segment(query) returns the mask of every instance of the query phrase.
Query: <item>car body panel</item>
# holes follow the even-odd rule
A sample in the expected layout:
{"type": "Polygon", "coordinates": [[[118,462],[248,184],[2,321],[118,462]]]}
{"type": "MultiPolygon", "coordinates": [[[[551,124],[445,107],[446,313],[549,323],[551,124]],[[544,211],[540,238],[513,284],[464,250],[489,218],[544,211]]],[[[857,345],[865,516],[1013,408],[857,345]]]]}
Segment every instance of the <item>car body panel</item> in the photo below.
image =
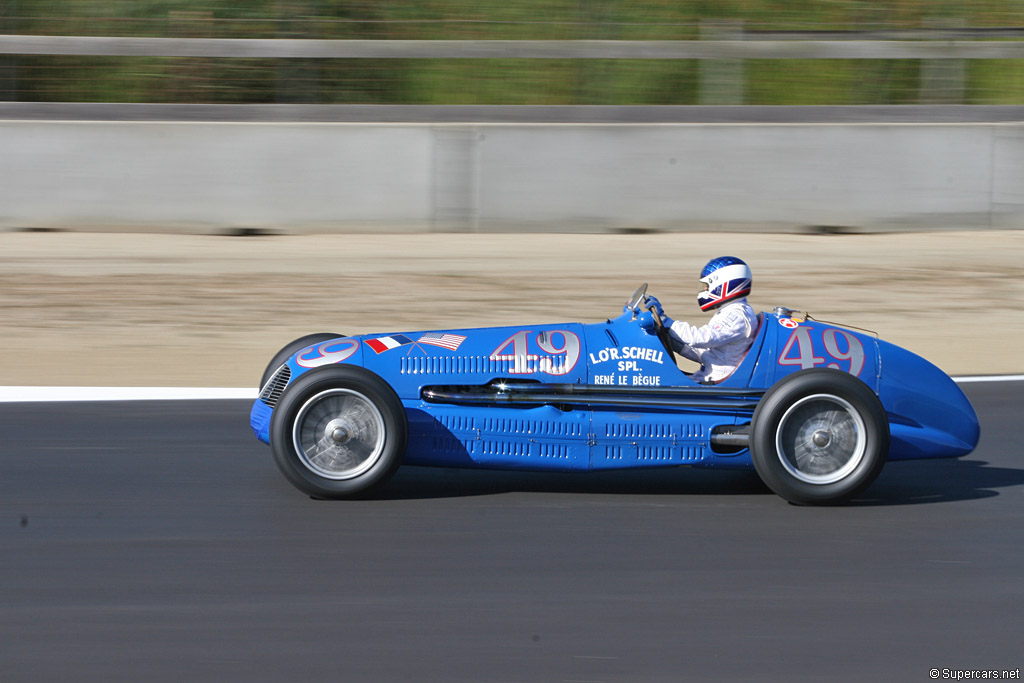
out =
{"type": "Polygon", "coordinates": [[[923,358],[888,342],[879,341],[884,377],[879,394],[889,418],[891,438],[889,459],[929,458],[938,456],[957,457],[970,453],[976,447],[980,434],[980,425],[973,407],[959,386],[941,370],[923,358]]]}
{"type": "Polygon", "coordinates": [[[269,425],[276,397],[301,375],[334,362],[359,365],[383,378],[395,390],[405,410],[410,429],[404,463],[422,465],[574,471],[677,466],[752,468],[747,448],[723,446],[722,432],[743,432],[761,395],[783,377],[807,368],[833,368],[854,375],[879,396],[889,418],[891,436],[890,459],[960,456],[972,450],[978,439],[978,419],[960,388],[939,369],[910,352],[856,330],[791,315],[785,308],[758,315],[759,327],[750,349],[734,373],[713,387],[695,384],[676,364],[658,337],[642,329],[633,310],[598,324],[575,323],[376,334],[334,339],[303,349],[291,357],[266,387],[253,407],[250,422],[259,440],[269,443],[269,425]]]}

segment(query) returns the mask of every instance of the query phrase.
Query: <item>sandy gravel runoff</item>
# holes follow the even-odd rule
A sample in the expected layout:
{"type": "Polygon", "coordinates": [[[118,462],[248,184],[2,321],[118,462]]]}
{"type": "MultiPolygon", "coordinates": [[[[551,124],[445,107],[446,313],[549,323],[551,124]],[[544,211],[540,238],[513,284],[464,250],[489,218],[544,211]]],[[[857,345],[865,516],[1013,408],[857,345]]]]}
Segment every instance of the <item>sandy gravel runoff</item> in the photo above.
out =
{"type": "Polygon", "coordinates": [[[248,237],[86,233],[0,233],[0,358],[0,385],[199,386],[254,387],[271,355],[290,339],[312,332],[360,333],[599,320],[617,314],[629,292],[645,280],[675,319],[704,320],[695,303],[697,272],[710,257],[729,253],[747,259],[756,275],[751,305],[760,310],[782,305],[808,311],[817,318],[866,328],[923,356],[953,375],[1024,373],[1020,339],[1024,331],[1024,232],[990,231],[871,235],[671,234],[626,235],[546,234],[399,234],[248,237]]]}

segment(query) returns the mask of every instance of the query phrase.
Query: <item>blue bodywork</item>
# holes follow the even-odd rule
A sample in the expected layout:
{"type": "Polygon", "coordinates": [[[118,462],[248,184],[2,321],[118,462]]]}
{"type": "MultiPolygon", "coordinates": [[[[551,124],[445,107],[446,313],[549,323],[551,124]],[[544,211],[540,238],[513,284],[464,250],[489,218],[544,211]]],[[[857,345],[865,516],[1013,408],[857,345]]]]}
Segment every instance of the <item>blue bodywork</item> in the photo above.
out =
{"type": "Polygon", "coordinates": [[[732,375],[714,386],[698,385],[679,369],[658,337],[643,330],[631,311],[605,322],[380,334],[336,339],[303,349],[290,358],[263,390],[251,411],[251,425],[258,439],[268,443],[272,409],[289,382],[317,367],[338,362],[360,366],[380,376],[394,389],[406,411],[409,433],[405,464],[576,471],[681,465],[753,469],[750,453],[742,441],[730,442],[729,434],[744,431],[762,394],[785,375],[807,368],[835,368],[854,375],[878,395],[888,417],[891,436],[889,459],[962,456],[975,448],[979,434],[978,418],[960,388],[940,369],[908,351],[860,332],[829,324],[790,317],[784,313],[760,313],[758,331],[749,352],[732,375]]]}

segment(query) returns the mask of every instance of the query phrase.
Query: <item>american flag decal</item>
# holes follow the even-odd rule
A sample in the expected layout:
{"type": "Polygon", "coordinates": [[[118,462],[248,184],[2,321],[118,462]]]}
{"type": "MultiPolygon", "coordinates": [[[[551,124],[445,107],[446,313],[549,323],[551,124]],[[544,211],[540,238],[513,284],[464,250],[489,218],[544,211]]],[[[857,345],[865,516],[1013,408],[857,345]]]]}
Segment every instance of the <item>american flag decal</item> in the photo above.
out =
{"type": "Polygon", "coordinates": [[[466,338],[465,336],[446,333],[424,333],[417,341],[417,343],[427,344],[444,348],[454,351],[458,349],[461,344],[466,338]]]}

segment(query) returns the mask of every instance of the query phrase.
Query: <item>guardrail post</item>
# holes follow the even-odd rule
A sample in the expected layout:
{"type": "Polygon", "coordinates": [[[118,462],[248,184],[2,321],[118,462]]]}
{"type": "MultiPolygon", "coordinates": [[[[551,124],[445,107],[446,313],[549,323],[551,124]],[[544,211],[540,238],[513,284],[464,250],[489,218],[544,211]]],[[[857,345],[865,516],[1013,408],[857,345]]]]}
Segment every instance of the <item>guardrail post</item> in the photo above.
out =
{"type": "MultiPolygon", "coordinates": [[[[921,65],[919,99],[922,104],[958,104],[964,102],[965,92],[966,72],[964,59],[930,59],[922,60],[921,65]]],[[[932,39],[954,41],[957,36],[957,29],[963,29],[966,25],[965,20],[953,18],[932,18],[925,21],[925,26],[930,29],[941,29],[932,39]]]]}
{"type": "MultiPolygon", "coordinates": [[[[18,82],[17,55],[0,55],[0,101],[18,101],[18,82]]],[[[0,34],[13,34],[17,32],[18,0],[10,0],[6,8],[0,6],[0,34]]]]}
{"type": "MultiPolygon", "coordinates": [[[[286,60],[275,67],[274,101],[279,104],[311,104],[318,102],[320,67],[319,63],[311,60],[286,60]]],[[[278,19],[275,37],[281,39],[311,39],[311,24],[296,21],[316,15],[317,4],[315,0],[275,0],[274,5],[275,15],[278,19]]]]}
{"type": "MultiPolygon", "coordinates": [[[[740,105],[744,103],[745,85],[743,59],[702,59],[700,63],[699,102],[702,105],[740,105]]],[[[702,40],[724,41],[731,40],[739,41],[743,39],[743,22],[731,20],[703,20],[700,25],[700,36],[702,40]]]]}

